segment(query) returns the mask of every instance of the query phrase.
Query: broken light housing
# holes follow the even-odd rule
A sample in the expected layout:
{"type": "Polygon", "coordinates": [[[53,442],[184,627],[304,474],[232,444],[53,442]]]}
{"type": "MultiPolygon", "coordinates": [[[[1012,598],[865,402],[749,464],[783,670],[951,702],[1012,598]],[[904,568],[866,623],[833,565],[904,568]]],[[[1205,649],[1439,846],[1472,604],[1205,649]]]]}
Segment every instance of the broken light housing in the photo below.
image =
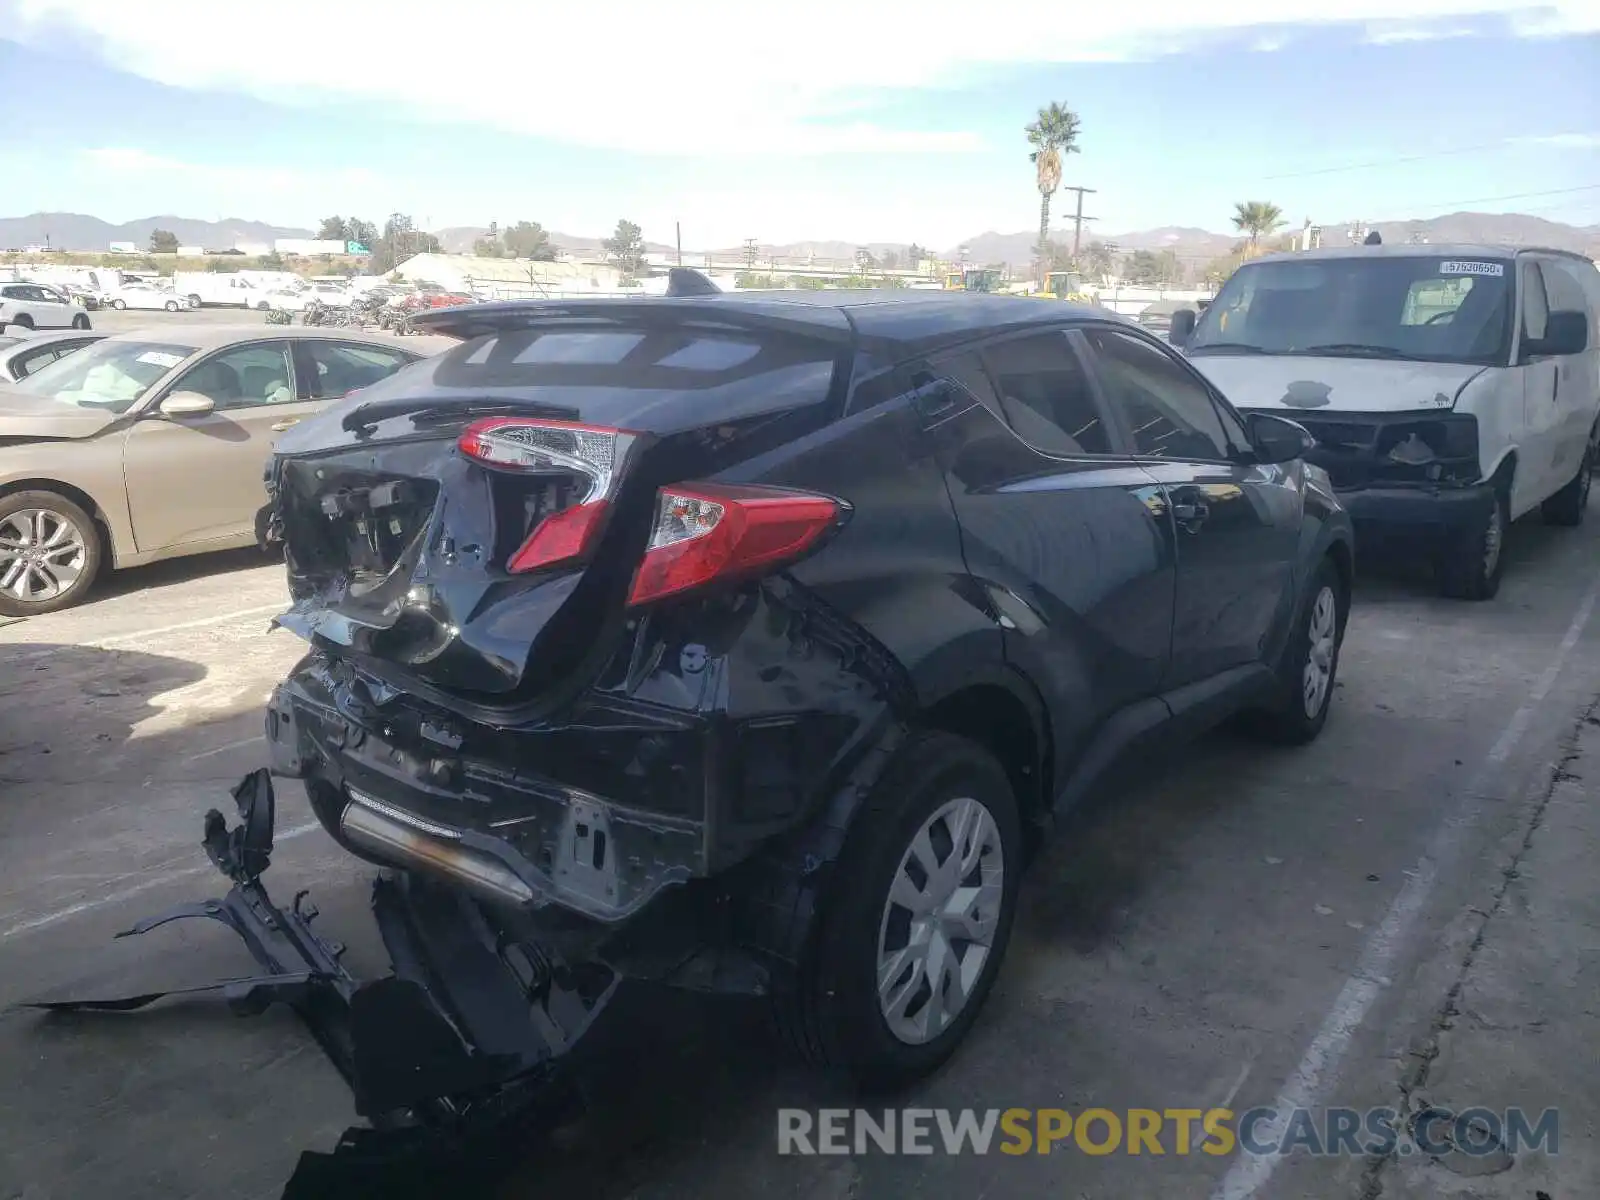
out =
{"type": "Polygon", "coordinates": [[[1380,430],[1374,454],[1385,475],[1396,478],[1418,478],[1430,481],[1470,482],[1479,475],[1478,429],[1475,416],[1463,413],[1442,413],[1422,419],[1385,424],[1380,430]]]}
{"type": "Polygon", "coordinates": [[[457,446],[465,456],[491,469],[521,475],[545,475],[582,481],[575,500],[538,518],[507,562],[507,572],[520,574],[583,558],[597,545],[629,455],[640,437],[633,431],[555,420],[497,416],[472,423],[459,436],[457,446]]]}

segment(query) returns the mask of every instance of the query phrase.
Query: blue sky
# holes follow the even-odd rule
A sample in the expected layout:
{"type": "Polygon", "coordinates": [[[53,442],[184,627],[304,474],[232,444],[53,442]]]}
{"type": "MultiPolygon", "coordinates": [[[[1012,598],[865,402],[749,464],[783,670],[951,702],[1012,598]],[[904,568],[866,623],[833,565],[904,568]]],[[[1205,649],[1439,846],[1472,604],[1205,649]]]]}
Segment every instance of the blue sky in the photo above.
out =
{"type": "MultiPolygon", "coordinates": [[[[1078,14],[1063,27],[1060,1],[997,0],[947,13],[908,1],[768,0],[766,9],[719,0],[598,0],[561,18],[498,0],[459,0],[449,7],[215,0],[207,7],[167,0],[0,0],[0,76],[10,97],[30,97],[25,118],[0,125],[0,215],[67,209],[118,221],[160,213],[309,224],[332,212],[380,219],[398,209],[436,227],[531,219],[570,233],[602,233],[626,216],[666,243],[680,219],[686,248],[813,239],[920,241],[942,249],[989,228],[1011,233],[1037,224],[1037,201],[1021,129],[1041,102],[1059,99],[1082,116],[1081,153],[1068,158],[1064,181],[1098,189],[1085,206],[1103,234],[1183,224],[1225,231],[1235,200],[1273,200],[1295,223],[1435,216],[1458,209],[1526,212],[1579,224],[1600,224],[1600,4],[1593,0],[1343,0],[1344,23],[1319,22],[1311,0],[1224,0],[1151,14],[1078,14]],[[617,64],[613,29],[633,27],[637,52],[617,64]]],[[[1056,201],[1058,230],[1072,203],[1065,194],[1056,201]]]]}

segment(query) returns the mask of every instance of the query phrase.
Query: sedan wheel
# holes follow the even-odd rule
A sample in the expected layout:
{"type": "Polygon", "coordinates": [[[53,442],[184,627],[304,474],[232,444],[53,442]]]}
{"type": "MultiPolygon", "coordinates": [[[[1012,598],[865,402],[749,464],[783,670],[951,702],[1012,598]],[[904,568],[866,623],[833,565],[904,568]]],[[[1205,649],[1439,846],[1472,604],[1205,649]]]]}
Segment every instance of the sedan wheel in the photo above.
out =
{"type": "Polygon", "coordinates": [[[165,304],[166,311],[171,312],[178,312],[180,307],[177,301],[173,300],[169,300],[165,304]]]}
{"type": "Polygon", "coordinates": [[[111,308],[118,311],[124,311],[127,307],[126,302],[120,299],[113,299],[110,303],[111,308]]]}
{"type": "Polygon", "coordinates": [[[76,603],[98,572],[102,551],[92,520],[75,504],[51,493],[23,492],[0,501],[0,614],[24,616],[57,610],[76,603]]]}

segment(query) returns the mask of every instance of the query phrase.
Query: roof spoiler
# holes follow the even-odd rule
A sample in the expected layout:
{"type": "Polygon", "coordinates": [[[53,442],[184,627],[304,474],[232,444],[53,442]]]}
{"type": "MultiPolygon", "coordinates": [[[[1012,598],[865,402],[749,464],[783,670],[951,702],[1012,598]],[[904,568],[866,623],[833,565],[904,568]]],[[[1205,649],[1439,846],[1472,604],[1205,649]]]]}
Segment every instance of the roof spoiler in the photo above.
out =
{"type": "Polygon", "coordinates": [[[468,341],[479,337],[525,330],[565,320],[613,321],[665,327],[692,323],[798,335],[843,344],[853,341],[853,327],[841,314],[831,309],[758,301],[735,302],[728,294],[716,289],[715,294],[674,295],[639,298],[607,297],[500,301],[460,305],[416,313],[409,318],[412,329],[468,341]]]}

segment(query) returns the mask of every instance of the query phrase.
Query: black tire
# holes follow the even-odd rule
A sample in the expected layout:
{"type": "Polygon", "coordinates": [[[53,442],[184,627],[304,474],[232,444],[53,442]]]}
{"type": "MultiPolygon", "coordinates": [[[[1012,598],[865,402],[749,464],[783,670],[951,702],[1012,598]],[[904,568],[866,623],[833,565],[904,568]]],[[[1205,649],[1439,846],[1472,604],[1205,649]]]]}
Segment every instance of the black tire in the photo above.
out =
{"type": "Polygon", "coordinates": [[[119,299],[112,299],[110,302],[110,307],[117,311],[121,311],[125,310],[127,306],[125,302],[119,299]]]}
{"type": "Polygon", "coordinates": [[[1547,524],[1565,527],[1575,527],[1582,524],[1588,505],[1597,451],[1597,438],[1600,434],[1599,430],[1591,437],[1575,476],[1559,491],[1544,501],[1541,507],[1542,517],[1547,524]]]}
{"type": "Polygon", "coordinates": [[[164,305],[166,312],[175,313],[179,311],[180,306],[176,300],[169,300],[164,305]]]}
{"type": "Polygon", "coordinates": [[[1504,484],[1495,488],[1493,508],[1466,533],[1455,538],[1436,561],[1436,576],[1440,594],[1450,598],[1477,601],[1491,600],[1498,592],[1504,568],[1504,543],[1510,524],[1508,497],[1509,486],[1504,484]]]}
{"type": "Polygon", "coordinates": [[[79,314],[74,316],[72,323],[73,328],[79,330],[88,330],[92,327],[89,317],[84,314],[79,314]]]}
{"type": "Polygon", "coordinates": [[[28,330],[32,331],[35,327],[32,317],[26,314],[20,314],[12,318],[11,323],[20,329],[28,330]]]}
{"type": "Polygon", "coordinates": [[[191,293],[186,298],[190,303],[192,307],[197,309],[202,306],[202,301],[200,295],[191,293]]]}
{"type": "Polygon", "coordinates": [[[1282,745],[1304,745],[1317,738],[1325,725],[1336,688],[1338,664],[1350,605],[1349,591],[1333,561],[1325,558],[1312,576],[1295,619],[1295,624],[1277,671],[1276,693],[1271,704],[1247,714],[1242,728],[1254,735],[1282,745]],[[1319,663],[1326,659],[1326,673],[1314,702],[1309,693],[1314,654],[1320,645],[1319,663]],[[1331,602],[1333,623],[1331,652],[1327,645],[1323,611],[1318,607],[1331,602]]]}
{"type": "Polygon", "coordinates": [[[22,617],[37,615],[71,607],[80,602],[90,589],[102,565],[102,545],[98,529],[91,517],[80,507],[64,497],[48,491],[23,491],[0,498],[0,532],[6,529],[6,519],[17,513],[32,510],[47,512],[71,524],[82,546],[77,576],[71,583],[49,598],[36,601],[23,600],[3,588],[13,560],[6,557],[7,551],[0,548],[0,615],[22,617]]]}
{"type": "MultiPolygon", "coordinates": [[[[988,753],[965,738],[940,731],[917,734],[899,751],[853,821],[841,855],[828,874],[828,888],[819,898],[819,925],[803,953],[793,989],[782,989],[775,998],[775,1019],[785,1040],[811,1065],[846,1074],[857,1086],[870,1091],[897,1090],[931,1073],[950,1057],[975,1021],[999,971],[1012,926],[1024,852],[1018,809],[1006,774],[988,753]],[[898,918],[889,911],[889,891],[918,832],[947,804],[966,798],[976,800],[992,816],[1002,862],[997,915],[991,943],[964,1005],[941,1033],[914,1044],[893,1033],[879,1001],[877,980],[880,939],[895,936],[898,918]]],[[[993,864],[993,856],[986,851],[981,860],[993,864]]]]}

